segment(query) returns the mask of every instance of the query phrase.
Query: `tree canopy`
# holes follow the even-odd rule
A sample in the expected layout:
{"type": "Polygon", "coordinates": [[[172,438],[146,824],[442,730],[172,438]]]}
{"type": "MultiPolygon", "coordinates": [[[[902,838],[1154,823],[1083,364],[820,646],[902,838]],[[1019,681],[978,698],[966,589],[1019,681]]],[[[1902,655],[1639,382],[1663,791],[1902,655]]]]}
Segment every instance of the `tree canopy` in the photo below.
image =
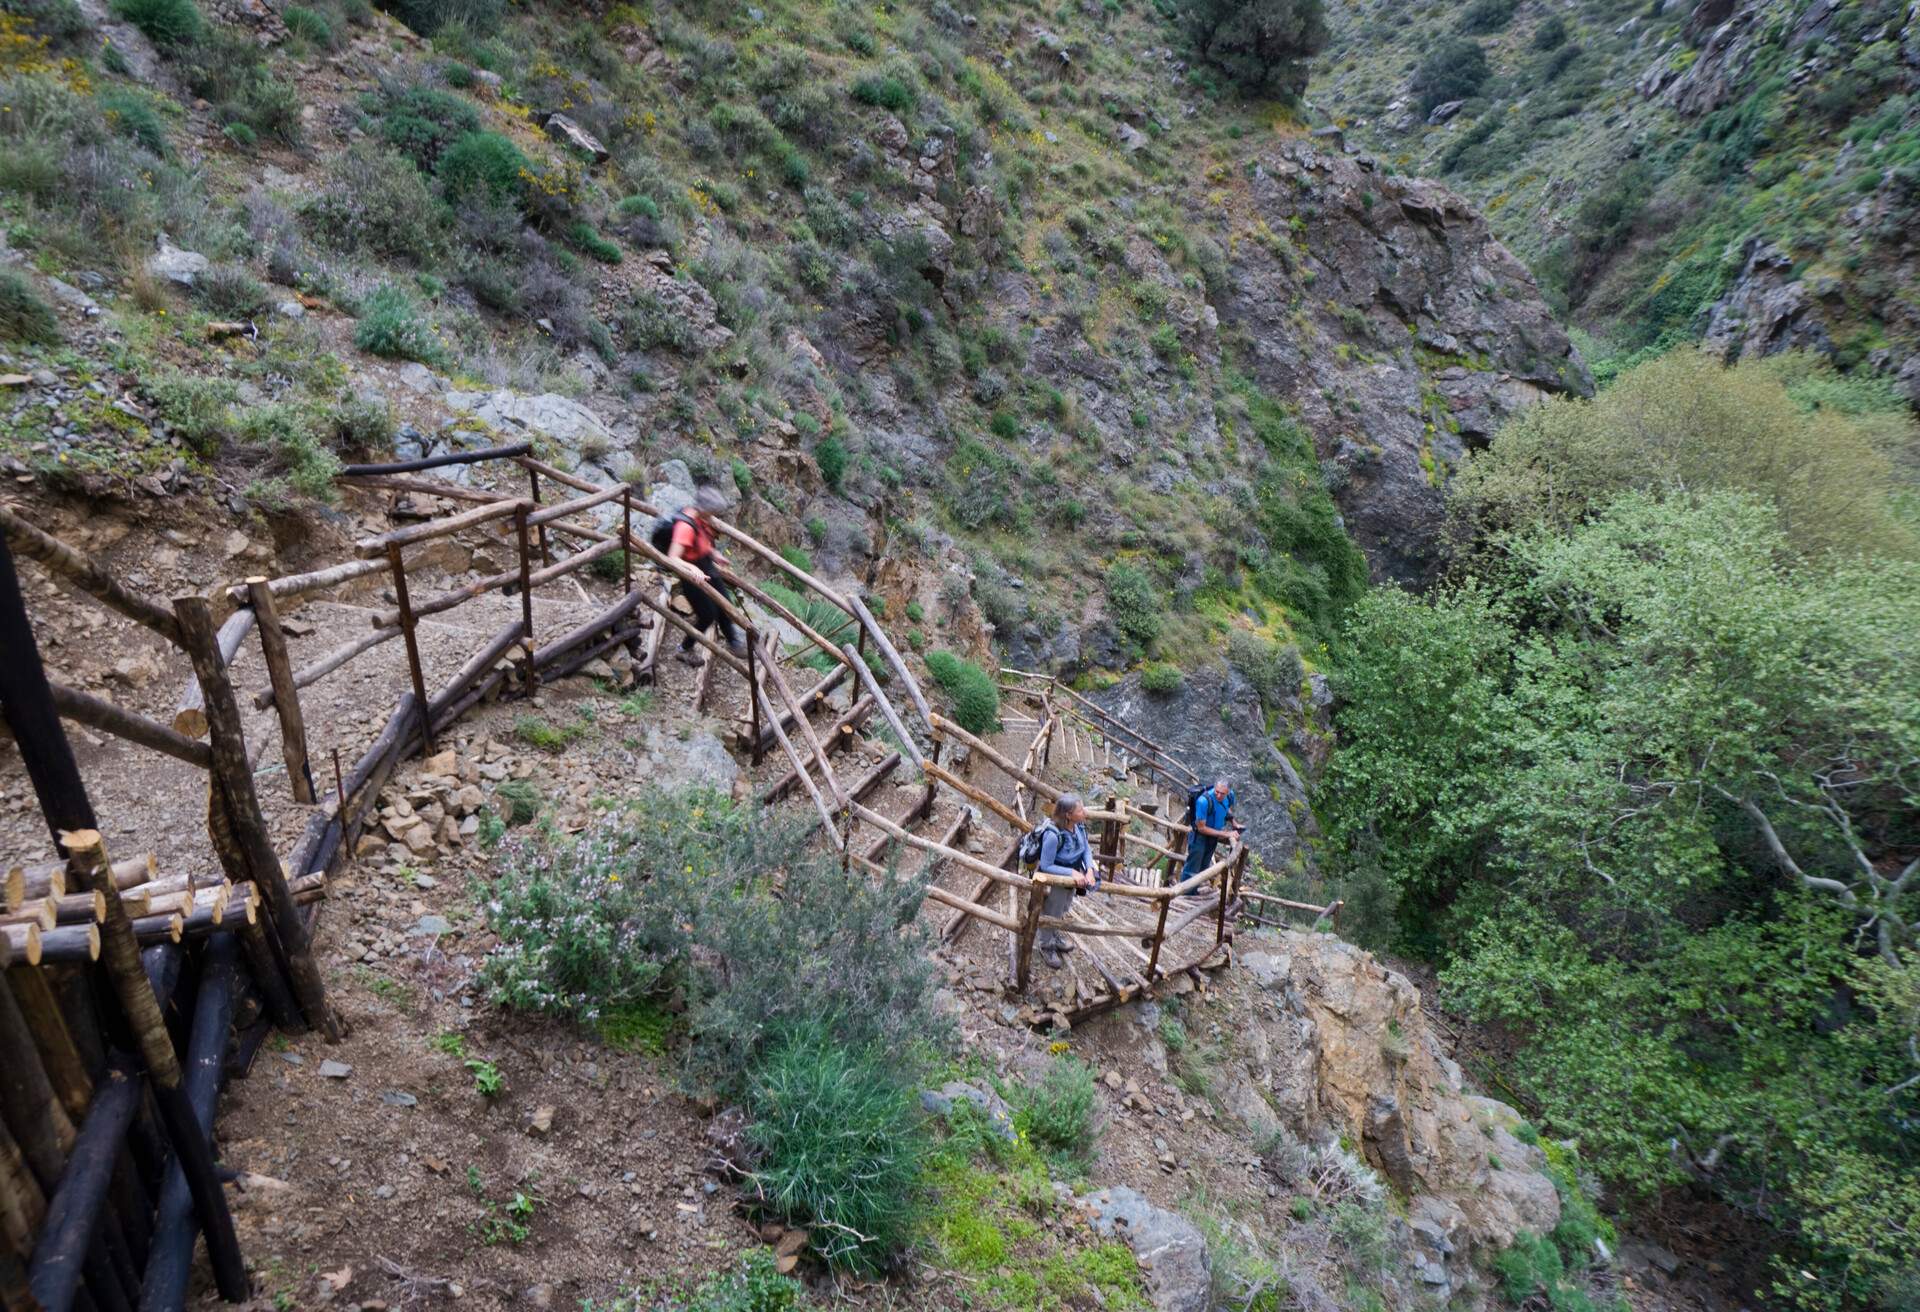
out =
{"type": "Polygon", "coordinates": [[[1243,94],[1274,96],[1291,101],[1303,94],[1308,78],[1307,60],[1325,46],[1329,35],[1322,0],[1190,0],[1182,11],[1182,22],[1198,58],[1225,74],[1243,94]]]}
{"type": "Polygon", "coordinates": [[[1593,402],[1542,407],[1511,425],[1459,480],[1454,514],[1474,548],[1449,583],[1424,598],[1383,588],[1354,607],[1336,680],[1341,742],[1318,803],[1362,939],[1438,961],[1450,1000],[1521,1039],[1509,1076],[1625,1197],[1683,1182],[1704,1187],[1782,1230],[1775,1298],[1811,1308],[1890,1306],[1914,1298],[1920,1263],[1920,973],[1920,570],[1907,524],[1909,422],[1799,362],[1722,369],[1691,353],[1633,371],[1593,402]]]}

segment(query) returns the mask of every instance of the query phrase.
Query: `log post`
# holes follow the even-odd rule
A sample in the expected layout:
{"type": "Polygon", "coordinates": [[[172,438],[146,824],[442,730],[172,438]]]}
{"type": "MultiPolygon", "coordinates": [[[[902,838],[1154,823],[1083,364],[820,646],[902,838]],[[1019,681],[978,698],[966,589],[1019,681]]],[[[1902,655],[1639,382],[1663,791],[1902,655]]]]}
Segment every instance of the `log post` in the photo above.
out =
{"type": "Polygon", "coordinates": [[[1015,963],[1014,982],[1016,990],[1024,993],[1029,986],[1031,959],[1047,890],[1045,885],[1036,877],[1029,888],[1028,901],[1019,931],[1015,938],[1015,963]]]}
{"type": "Polygon", "coordinates": [[[1181,873],[1192,841],[1191,828],[1173,834],[1172,850],[1174,854],[1167,857],[1162,880],[1162,886],[1170,886],[1180,882],[1181,873]]]}
{"type": "MultiPolygon", "coordinates": [[[[81,830],[62,838],[71,863],[108,902],[102,960],[137,1042],[160,1115],[207,1238],[209,1258],[221,1296],[234,1303],[248,1297],[249,1282],[208,1139],[188,1101],[177,1056],[160,1007],[141,962],[140,949],[111,875],[102,838],[96,830],[81,830]]],[[[225,712],[232,713],[231,690],[221,670],[215,670],[208,698],[216,755],[224,735],[218,723],[223,699],[225,712]]],[[[191,653],[196,645],[196,630],[212,638],[204,599],[194,598],[199,609],[175,607],[191,653]]],[[[110,1162],[119,1142],[117,1136],[107,1150],[110,1162]]],[[[196,653],[196,673],[202,668],[204,658],[196,653]]]]}
{"type": "MultiPolygon", "coordinates": [[[[524,690],[529,697],[535,689],[537,676],[534,659],[535,643],[532,598],[531,567],[529,545],[528,508],[522,504],[514,514],[517,543],[525,650],[527,654],[524,669],[524,690]]],[[[420,694],[424,705],[425,697],[423,690],[420,694]]]]}
{"type": "Polygon", "coordinates": [[[400,628],[404,639],[411,682],[420,712],[421,734],[425,752],[431,754],[435,749],[423,669],[418,646],[415,617],[412,610],[403,558],[403,548],[397,543],[388,543],[387,552],[399,613],[400,628]]]}
{"type": "MultiPolygon", "coordinates": [[[[545,523],[541,522],[537,527],[537,541],[543,565],[552,565],[552,560],[549,539],[545,523]]],[[[526,466],[530,484],[530,500],[537,507],[540,501],[539,473],[533,466],[526,466]]]]}
{"type": "MultiPolygon", "coordinates": [[[[107,1211],[105,1203],[122,1143],[140,1102],[141,1080],[130,1064],[114,1064],[105,1073],[57,1190],[48,1200],[44,1223],[33,1250],[28,1277],[33,1297],[43,1312],[68,1312],[79,1292],[82,1276],[107,1211]]],[[[211,1180],[211,1154],[206,1155],[211,1180]]]]}
{"type": "Polygon", "coordinates": [[[311,953],[306,923],[296,906],[257,802],[238,709],[225,670],[218,662],[207,601],[199,596],[185,596],[175,599],[176,614],[197,676],[206,690],[215,778],[224,795],[225,809],[254,882],[263,894],[293,989],[309,1024],[336,1041],[340,1031],[327,1005],[324,987],[311,953]]]}
{"type": "Polygon", "coordinates": [[[1172,900],[1171,895],[1158,899],[1159,905],[1154,933],[1151,942],[1151,949],[1146,968],[1146,979],[1150,985],[1156,978],[1157,964],[1165,939],[1165,927],[1172,900]]]}
{"type": "MultiPolygon", "coordinates": [[[[63,828],[94,826],[95,818],[57,712],[21,592],[9,545],[11,529],[0,535],[0,650],[7,654],[0,662],[0,709],[11,732],[54,842],[63,828]]],[[[168,616],[168,634],[177,633],[177,627],[168,616]]]]}
{"type": "MultiPolygon", "coordinates": [[[[186,1097],[202,1133],[210,1137],[225,1063],[227,1041],[232,1020],[237,971],[234,935],[222,932],[209,937],[187,1046],[186,1097]]],[[[152,1244],[140,1296],[140,1312],[169,1312],[184,1305],[198,1228],[187,1180],[177,1160],[167,1169],[159,1197],[152,1244]]]]}
{"type": "Polygon", "coordinates": [[[248,579],[246,584],[260,634],[262,650],[273,692],[282,734],[282,749],[294,801],[304,804],[315,804],[317,796],[311,771],[302,711],[295,687],[285,636],[279,621],[269,578],[255,576],[248,579]]]}
{"type": "Polygon", "coordinates": [[[760,700],[753,692],[760,686],[757,671],[757,643],[749,641],[747,656],[747,676],[749,692],[751,763],[756,768],[762,763],[763,755],[761,732],[760,700]]]}
{"type": "Polygon", "coordinates": [[[1114,814],[1102,822],[1098,865],[1105,869],[1107,878],[1117,882],[1121,847],[1121,832],[1124,827],[1124,800],[1117,794],[1109,793],[1107,809],[1114,814]]]}

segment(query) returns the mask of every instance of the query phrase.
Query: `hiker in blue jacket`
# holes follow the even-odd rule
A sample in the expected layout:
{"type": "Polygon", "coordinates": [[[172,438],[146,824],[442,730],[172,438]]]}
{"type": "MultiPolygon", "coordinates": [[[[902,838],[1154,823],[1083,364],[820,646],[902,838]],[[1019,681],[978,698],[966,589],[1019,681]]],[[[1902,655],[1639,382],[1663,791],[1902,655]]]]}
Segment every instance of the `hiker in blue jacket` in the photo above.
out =
{"type": "Polygon", "coordinates": [[[1182,874],[1183,880],[1198,874],[1212,865],[1217,844],[1224,839],[1235,839],[1245,826],[1232,818],[1232,809],[1235,799],[1229,780],[1221,776],[1211,789],[1201,792],[1193,798],[1189,821],[1192,827],[1188,842],[1188,851],[1182,874]]]}
{"type": "MultiPolygon", "coordinates": [[[[1059,795],[1052,814],[1044,825],[1037,868],[1040,873],[1074,880],[1075,887],[1055,887],[1048,890],[1043,903],[1043,915],[1059,918],[1067,916],[1077,892],[1095,885],[1090,846],[1086,832],[1087,808],[1077,794],[1067,792],[1059,795]]],[[[1071,942],[1057,930],[1042,927],[1036,941],[1048,966],[1057,970],[1064,965],[1062,953],[1073,950],[1071,942]]]]}

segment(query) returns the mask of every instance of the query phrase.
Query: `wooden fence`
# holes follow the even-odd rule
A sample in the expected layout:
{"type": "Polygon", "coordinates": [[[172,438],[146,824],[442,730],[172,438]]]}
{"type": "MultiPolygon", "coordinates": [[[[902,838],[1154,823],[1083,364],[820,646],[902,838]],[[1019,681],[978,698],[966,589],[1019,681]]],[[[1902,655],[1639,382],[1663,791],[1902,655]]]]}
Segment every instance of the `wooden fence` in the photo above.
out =
{"type": "Polygon", "coordinates": [[[941,933],[952,944],[977,922],[1006,934],[1009,984],[1027,990],[1040,930],[1069,935],[1094,973],[1060,1013],[1072,1021],[1144,994],[1165,978],[1227,957],[1235,914],[1247,905],[1245,848],[1229,843],[1204,871],[1183,875],[1188,828],[1175,817],[1194,774],[1169,753],[1057,680],[1008,670],[1009,689],[1032,703],[1035,735],[1020,762],[933,711],[913,673],[861,597],[836,590],[729,522],[714,527],[740,559],[721,571],[727,591],[657,550],[633,519],[661,513],[624,485],[602,488],[542,461],[525,444],[343,470],[344,485],[452,500],[472,508],[358,541],[353,559],[297,575],[252,579],[164,604],[127,587],[97,561],[0,507],[0,711],[21,753],[51,839],[47,853],[8,865],[0,940],[0,1305],[12,1309],[173,1309],[183,1305],[198,1233],[223,1297],[245,1299],[249,1284],[215,1168],[209,1134],[224,1069],[245,1066],[271,1025],[340,1035],[309,946],[315,915],[391,773],[486,699],[526,694],[625,645],[636,684],[656,680],[661,640],[670,627],[707,653],[693,695],[704,710],[718,677],[738,677],[746,694],[737,742],[756,764],[776,748],[790,767],[758,799],[804,793],[822,839],[848,866],[879,873],[905,858],[923,860],[927,899],[953,911],[941,933]],[[14,570],[14,555],[28,556],[80,596],[136,621],[183,651],[194,671],[166,724],[47,678],[14,570]],[[222,876],[197,880],[141,854],[108,853],[60,720],[64,718],[203,771],[208,783],[207,837],[222,876]],[[1062,790],[1046,776],[1055,751],[1139,779],[1156,792],[1149,804],[1115,794],[1095,812],[1099,886],[1057,919],[1043,910],[1054,880],[1019,868],[1016,843],[1062,790]],[[357,761],[315,770],[300,694],[395,637],[403,642],[410,686],[357,761]],[[370,613],[368,630],[296,669],[278,616],[283,604],[384,574],[396,604],[370,613]],[[481,643],[443,687],[428,689],[419,644],[419,623],[493,592],[517,595],[520,613],[481,643]],[[290,796],[313,813],[284,864],[261,809],[241,699],[277,717],[290,796]],[[441,593],[416,592],[408,553],[455,535],[479,535],[511,548],[512,567],[441,593]],[[620,552],[620,597],[565,633],[535,634],[535,591],[620,552]],[[420,477],[439,467],[483,462],[515,464],[528,478],[525,496],[420,477]],[[706,594],[747,639],[738,657],[673,605],[674,584],[706,594]],[[859,779],[841,779],[831,758],[878,715],[894,747],[859,779]],[[905,813],[891,818],[866,804],[882,783],[910,762],[924,784],[905,813]],[[250,695],[236,689],[230,668],[248,638],[257,637],[268,680],[250,695]],[[976,822],[1001,830],[1005,850],[988,861],[961,846],[976,822]],[[918,833],[945,798],[960,803],[937,835],[918,833]],[[938,882],[947,870],[976,877],[966,894],[938,882]],[[546,505],[541,484],[578,494],[546,505]],[[813,678],[802,693],[788,677],[803,668],[813,678]],[[841,617],[822,633],[819,604],[841,617]]]}

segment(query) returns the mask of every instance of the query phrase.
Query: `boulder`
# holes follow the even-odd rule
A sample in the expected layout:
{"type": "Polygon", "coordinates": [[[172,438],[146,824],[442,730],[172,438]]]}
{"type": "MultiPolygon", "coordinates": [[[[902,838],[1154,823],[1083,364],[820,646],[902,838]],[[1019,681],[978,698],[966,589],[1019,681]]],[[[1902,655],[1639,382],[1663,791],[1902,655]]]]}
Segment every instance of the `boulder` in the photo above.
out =
{"type": "Polygon", "coordinates": [[[543,124],[544,129],[551,138],[572,150],[591,159],[595,164],[604,163],[611,155],[601,142],[573,119],[562,113],[555,112],[547,115],[543,124]]]}
{"type": "Polygon", "coordinates": [[[919,1103],[926,1112],[944,1117],[950,1115],[957,1102],[969,1102],[982,1113],[998,1137],[1010,1143],[1017,1138],[1011,1110],[995,1091],[965,1081],[952,1081],[938,1089],[922,1090],[919,1103]]]}
{"type": "Polygon", "coordinates": [[[157,239],[157,250],[147,261],[147,270],[151,275],[184,287],[192,287],[197,277],[205,272],[211,264],[207,256],[178,248],[162,232],[157,239]]]}
{"type": "Polygon", "coordinates": [[[1793,258],[1771,242],[1755,236],[1744,245],[1742,271],[1724,295],[1710,309],[1702,346],[1730,363],[1743,359],[1762,357],[1789,350],[1809,350],[1831,356],[1834,345],[1806,283],[1795,278],[1793,258]]]}
{"type": "Polygon", "coordinates": [[[613,432],[592,410],[571,398],[554,393],[528,395],[504,389],[482,392],[447,391],[445,399],[450,408],[472,416],[510,439],[528,436],[542,437],[577,455],[583,447],[607,451],[620,445],[613,432]]]}
{"type": "Polygon", "coordinates": [[[1148,1294],[1158,1312],[1208,1312],[1211,1289],[1211,1275],[1206,1241],[1196,1227],[1184,1217],[1156,1206],[1131,1187],[1120,1186],[1102,1190],[1075,1201],[1084,1209],[1090,1224],[1102,1236],[1121,1239],[1132,1251],[1143,1272],[1148,1294]]]}
{"type": "MultiPolygon", "coordinates": [[[[1542,1150],[1514,1135],[1522,1118],[1508,1105],[1466,1090],[1459,1067],[1444,1055],[1425,1023],[1418,988],[1365,951],[1328,934],[1288,933],[1247,937],[1240,961],[1273,1006],[1259,1008],[1261,1042],[1241,1041],[1247,1074],[1264,1088],[1263,1104],[1277,1112],[1280,1124],[1305,1142],[1340,1137],[1413,1203],[1412,1219],[1428,1224],[1427,1267],[1417,1267],[1423,1282],[1438,1288],[1446,1256],[1455,1245],[1486,1255],[1508,1246],[1523,1231],[1546,1234],[1558,1224],[1561,1205],[1542,1150]]],[[[1265,1130],[1265,1118],[1227,1104],[1251,1134],[1265,1130]]]]}

